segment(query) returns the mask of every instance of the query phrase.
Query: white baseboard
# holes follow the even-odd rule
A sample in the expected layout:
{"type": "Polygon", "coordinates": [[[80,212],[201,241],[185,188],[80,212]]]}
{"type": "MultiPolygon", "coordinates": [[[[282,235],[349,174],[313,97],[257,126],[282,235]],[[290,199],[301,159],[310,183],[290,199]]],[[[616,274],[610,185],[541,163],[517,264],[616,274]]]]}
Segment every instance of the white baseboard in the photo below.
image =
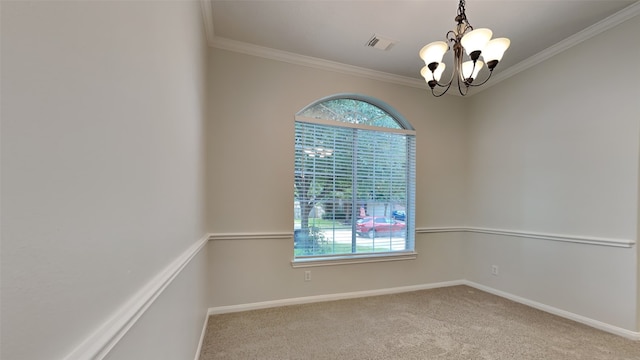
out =
{"type": "Polygon", "coordinates": [[[636,332],[612,325],[577,314],[573,313],[531,300],[509,293],[470,281],[464,279],[463,283],[468,286],[493,294],[536,309],[574,321],[578,322],[591,327],[636,341],[640,340],[640,332],[636,332]]]}
{"type": "Polygon", "coordinates": [[[202,349],[202,347],[206,333],[206,328],[207,330],[209,316],[208,312],[207,312],[204,323],[200,338],[198,344],[195,355],[195,360],[199,360],[202,349]]]}
{"type": "Polygon", "coordinates": [[[633,340],[640,341],[640,332],[635,332],[576,314],[550,306],[502,291],[467,280],[456,280],[444,282],[372,290],[344,293],[320,295],[285,299],[252,303],[214,307],[208,309],[207,316],[212,315],[245,311],[309,303],[340,300],[372,296],[384,295],[407,292],[461,285],[465,285],[535,308],[542,311],[584,324],[597,329],[633,340]]]}
{"type": "Polygon", "coordinates": [[[348,299],[399,293],[437,288],[460,285],[464,285],[464,281],[460,280],[428,284],[407,286],[390,288],[371,290],[332,294],[310,296],[260,302],[235,305],[223,306],[209,308],[208,315],[211,315],[244,311],[261,309],[318,302],[341,300],[348,299]]]}

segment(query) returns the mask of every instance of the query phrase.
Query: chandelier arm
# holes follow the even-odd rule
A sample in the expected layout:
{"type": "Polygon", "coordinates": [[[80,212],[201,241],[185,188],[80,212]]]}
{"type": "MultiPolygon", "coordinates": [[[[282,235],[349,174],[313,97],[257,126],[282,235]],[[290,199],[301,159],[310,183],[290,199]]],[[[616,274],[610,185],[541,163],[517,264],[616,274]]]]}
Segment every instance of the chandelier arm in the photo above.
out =
{"type": "Polygon", "coordinates": [[[470,83],[469,85],[474,87],[478,87],[487,83],[489,79],[490,79],[493,72],[493,70],[490,70],[489,75],[482,83],[476,84],[470,83]]]}
{"type": "Polygon", "coordinates": [[[451,85],[453,81],[453,79],[450,80],[450,81],[446,83],[442,83],[442,84],[438,82],[434,83],[439,87],[442,88],[446,87],[448,89],[451,85]]]}
{"type": "MultiPolygon", "coordinates": [[[[452,81],[447,85],[446,85],[446,89],[443,91],[438,95],[435,93],[434,88],[431,88],[432,94],[435,97],[440,97],[444,95],[449,89],[451,85],[452,81]]],[[[441,85],[437,84],[441,87],[445,87],[444,85],[441,85]]]]}
{"type": "Polygon", "coordinates": [[[460,83],[461,83],[460,79],[459,77],[457,82],[458,86],[458,90],[461,95],[464,96],[468,93],[469,87],[467,83],[465,82],[464,81],[466,91],[463,92],[462,88],[460,83]]]}
{"type": "Polygon", "coordinates": [[[432,94],[435,97],[440,97],[444,95],[445,93],[446,95],[447,90],[444,91],[439,94],[436,94],[433,88],[432,90],[431,88],[432,94]]]}
{"type": "Polygon", "coordinates": [[[452,83],[456,75],[456,73],[455,69],[454,69],[451,74],[451,75],[450,79],[446,82],[445,83],[441,83],[438,81],[437,80],[435,84],[439,87],[445,87],[448,89],[444,91],[446,92],[448,90],[452,83]]]}
{"type": "MultiPolygon", "coordinates": [[[[456,71],[455,68],[454,68],[451,74],[451,75],[450,79],[446,82],[442,83],[440,81],[436,81],[433,77],[431,78],[435,81],[435,85],[439,87],[446,87],[443,94],[447,92],[451,85],[456,75],[456,71]]],[[[450,33],[455,35],[453,31],[450,30],[447,34],[447,38],[450,42],[455,43],[455,39],[453,38],[449,38],[450,33]]],[[[455,54],[454,56],[454,64],[455,62],[455,54]]],[[[442,95],[442,94],[438,96],[436,97],[438,97],[442,95]]],[[[433,90],[432,88],[432,92],[433,94],[433,90]]]]}
{"type": "MultiPolygon", "coordinates": [[[[462,80],[467,87],[472,86],[479,86],[485,83],[488,79],[486,80],[481,84],[474,85],[472,83],[474,79],[471,76],[475,73],[477,64],[476,60],[471,59],[473,65],[471,70],[469,74],[469,78],[472,80],[468,82],[468,78],[465,78],[465,75],[463,71],[463,54],[461,50],[460,55],[459,62],[459,66],[458,68],[460,72],[459,75],[462,80]]],[[[481,68],[479,68],[478,72],[479,72],[481,68]]]]}

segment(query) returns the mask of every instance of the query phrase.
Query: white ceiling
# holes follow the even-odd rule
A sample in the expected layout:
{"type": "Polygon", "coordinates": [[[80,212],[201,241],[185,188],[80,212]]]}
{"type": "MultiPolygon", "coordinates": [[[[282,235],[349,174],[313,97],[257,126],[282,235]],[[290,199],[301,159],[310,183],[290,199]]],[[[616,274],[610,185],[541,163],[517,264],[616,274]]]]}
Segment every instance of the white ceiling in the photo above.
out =
{"type": "MultiPolygon", "coordinates": [[[[324,1],[300,0],[278,1],[272,0],[252,1],[238,0],[234,1],[204,0],[205,17],[208,21],[210,42],[215,46],[262,49],[267,48],[372,70],[407,78],[421,79],[419,72],[423,64],[417,52],[430,41],[444,40],[446,32],[454,27],[458,0],[418,1],[392,0],[382,1],[324,1]],[[396,40],[396,44],[387,52],[365,46],[374,34],[396,40]]],[[[635,0],[466,0],[466,14],[473,28],[487,27],[493,30],[494,36],[511,38],[511,46],[495,71],[496,76],[510,67],[516,68],[533,56],[547,51],[555,45],[571,39],[591,26],[630,13],[637,16],[640,3],[635,0]]]]}

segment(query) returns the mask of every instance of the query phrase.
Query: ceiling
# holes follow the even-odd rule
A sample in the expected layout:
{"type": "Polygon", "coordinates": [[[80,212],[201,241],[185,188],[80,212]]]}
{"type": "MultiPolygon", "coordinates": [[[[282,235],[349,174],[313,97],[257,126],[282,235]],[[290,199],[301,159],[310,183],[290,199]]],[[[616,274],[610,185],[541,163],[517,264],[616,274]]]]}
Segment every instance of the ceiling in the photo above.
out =
{"type": "MultiPolygon", "coordinates": [[[[418,55],[419,50],[430,41],[445,40],[445,34],[454,27],[458,0],[418,1],[391,0],[383,1],[323,1],[301,0],[278,1],[272,0],[252,1],[238,0],[234,1],[204,0],[205,17],[208,22],[208,37],[213,46],[242,49],[246,52],[268,53],[271,49],[279,53],[308,59],[316,59],[379,72],[408,81],[419,81],[426,86],[418,73],[424,64],[418,55]],[[365,46],[374,34],[397,41],[387,52],[365,46]]],[[[499,0],[466,0],[467,19],[476,28],[487,27],[493,30],[494,36],[511,38],[511,46],[494,72],[496,77],[502,72],[511,73],[529,59],[546,53],[562,44],[579,43],[580,35],[606,22],[625,14],[637,15],[640,3],[635,0],[499,0]]],[[[451,57],[450,52],[444,57],[451,57]]]]}

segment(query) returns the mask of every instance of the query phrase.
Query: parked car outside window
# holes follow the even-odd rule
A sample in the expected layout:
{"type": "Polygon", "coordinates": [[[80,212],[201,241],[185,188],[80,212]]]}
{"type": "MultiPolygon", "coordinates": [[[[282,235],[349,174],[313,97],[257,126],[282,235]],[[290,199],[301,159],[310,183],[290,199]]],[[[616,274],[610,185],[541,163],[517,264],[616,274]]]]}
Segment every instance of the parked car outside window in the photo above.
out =
{"type": "Polygon", "coordinates": [[[372,217],[368,216],[358,220],[356,224],[356,230],[358,235],[363,236],[367,236],[371,238],[375,237],[381,234],[389,234],[393,235],[404,236],[404,232],[406,229],[406,225],[404,222],[385,217],[372,217]]]}
{"type": "Polygon", "coordinates": [[[404,210],[394,210],[392,213],[392,217],[393,219],[405,222],[406,220],[406,214],[404,210]]]}

